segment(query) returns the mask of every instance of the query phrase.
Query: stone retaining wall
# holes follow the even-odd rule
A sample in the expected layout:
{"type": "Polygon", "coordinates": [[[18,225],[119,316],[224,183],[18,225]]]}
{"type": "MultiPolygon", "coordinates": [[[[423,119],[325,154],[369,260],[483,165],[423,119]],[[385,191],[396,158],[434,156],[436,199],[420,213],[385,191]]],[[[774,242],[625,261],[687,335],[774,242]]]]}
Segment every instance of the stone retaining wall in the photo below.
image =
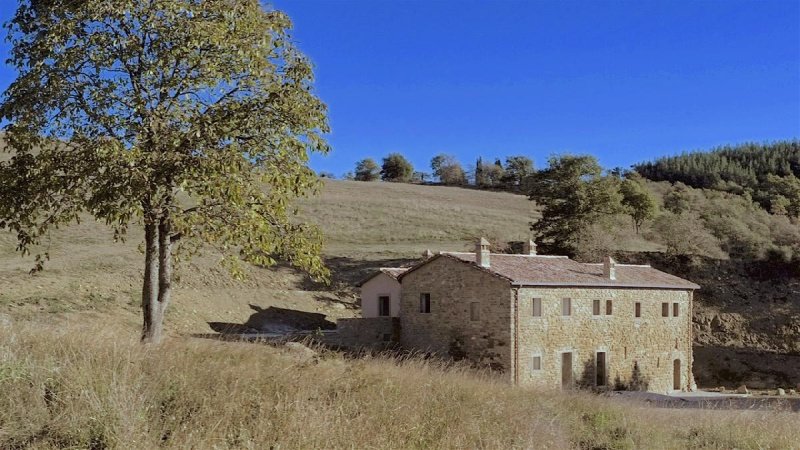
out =
{"type": "Polygon", "coordinates": [[[398,317],[373,317],[369,318],[346,318],[338,319],[336,333],[332,333],[328,339],[328,344],[340,346],[352,350],[366,349],[375,350],[390,348],[398,344],[400,337],[400,322],[398,317]]]}

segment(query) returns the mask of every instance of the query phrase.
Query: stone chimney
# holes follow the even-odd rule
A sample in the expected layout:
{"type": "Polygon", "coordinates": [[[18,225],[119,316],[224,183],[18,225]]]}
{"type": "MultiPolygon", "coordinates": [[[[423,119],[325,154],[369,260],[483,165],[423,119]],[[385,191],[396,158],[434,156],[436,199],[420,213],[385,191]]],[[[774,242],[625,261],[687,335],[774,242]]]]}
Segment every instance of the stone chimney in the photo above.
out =
{"type": "Polygon", "coordinates": [[[536,247],[537,247],[535,243],[532,239],[529,239],[528,241],[523,244],[523,254],[528,255],[536,255],[537,253],[536,247]]]}
{"type": "Polygon", "coordinates": [[[433,252],[430,249],[426,249],[423,253],[422,256],[424,261],[425,260],[429,259],[433,256],[433,252]]]}
{"type": "Polygon", "coordinates": [[[484,267],[490,267],[490,253],[489,248],[490,244],[489,241],[482,237],[481,237],[476,244],[476,250],[475,254],[476,258],[476,262],[479,266],[484,267]]]}
{"type": "Polygon", "coordinates": [[[603,269],[603,273],[604,277],[610,280],[616,280],[616,262],[610,256],[606,256],[604,262],[603,269]]]}

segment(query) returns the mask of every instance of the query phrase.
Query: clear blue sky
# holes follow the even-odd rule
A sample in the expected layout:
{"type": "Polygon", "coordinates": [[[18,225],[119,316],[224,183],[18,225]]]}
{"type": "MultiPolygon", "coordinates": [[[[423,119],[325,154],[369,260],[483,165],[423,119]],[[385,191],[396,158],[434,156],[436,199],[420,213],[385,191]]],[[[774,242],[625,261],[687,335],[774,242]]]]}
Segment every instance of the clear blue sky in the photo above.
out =
{"type": "MultiPolygon", "coordinates": [[[[313,158],[312,167],[340,175],[366,156],[379,159],[394,150],[405,154],[417,168],[429,171],[430,158],[439,152],[453,153],[467,166],[480,155],[487,159],[516,154],[527,154],[541,168],[550,154],[567,152],[595,154],[605,167],[624,166],[658,156],[730,143],[798,138],[800,134],[800,2],[795,0],[751,1],[503,1],[275,0],[272,4],[293,17],[295,39],[316,65],[316,91],[330,107],[332,154],[313,158]]],[[[14,78],[13,70],[0,69],[0,90],[14,78]]],[[[0,7],[0,19],[6,20],[14,6],[11,1],[0,7]]]]}

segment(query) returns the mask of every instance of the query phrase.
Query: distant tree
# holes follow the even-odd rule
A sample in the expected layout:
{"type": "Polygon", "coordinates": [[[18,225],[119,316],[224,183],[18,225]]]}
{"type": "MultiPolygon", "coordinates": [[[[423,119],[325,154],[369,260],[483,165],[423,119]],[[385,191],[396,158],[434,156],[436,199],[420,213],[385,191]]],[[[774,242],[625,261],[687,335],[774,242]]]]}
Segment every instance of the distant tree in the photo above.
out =
{"type": "Polygon", "coordinates": [[[580,237],[584,231],[599,222],[601,218],[621,212],[621,197],[616,179],[602,176],[602,170],[595,158],[590,156],[575,156],[568,155],[549,158],[549,167],[536,173],[531,177],[529,198],[542,207],[542,217],[530,227],[537,235],[537,243],[547,250],[563,253],[573,256],[577,253],[580,242],[580,237]]]}
{"type": "Polygon", "coordinates": [[[380,168],[374,160],[370,158],[366,158],[356,163],[354,178],[357,181],[364,181],[369,182],[378,180],[380,177],[380,168]]]}
{"type": "Polygon", "coordinates": [[[382,180],[392,182],[407,182],[411,181],[414,170],[410,162],[400,153],[392,153],[383,159],[382,168],[380,172],[382,180]]]}
{"type": "Polygon", "coordinates": [[[454,156],[445,154],[439,154],[432,159],[431,166],[434,176],[439,178],[441,183],[447,185],[464,185],[467,181],[466,173],[454,156]]]}
{"type": "Polygon", "coordinates": [[[691,209],[691,197],[688,189],[686,185],[678,181],[664,196],[664,208],[674,214],[680,214],[691,209]]]}
{"type": "Polygon", "coordinates": [[[319,173],[319,177],[322,178],[332,179],[336,179],[336,175],[331,172],[327,171],[322,171],[320,172],[319,173]]]}
{"type": "Polygon", "coordinates": [[[325,105],[311,91],[312,64],[294,45],[289,33],[291,21],[284,13],[266,9],[257,1],[131,0],[100,1],[22,0],[7,26],[11,48],[8,64],[19,73],[3,95],[1,110],[10,160],[0,163],[0,225],[15,231],[22,254],[30,252],[52,229],[76,221],[86,212],[112,227],[116,239],[124,237],[132,223],[144,229],[144,253],[142,303],[143,318],[142,341],[156,343],[162,338],[163,320],[171,299],[173,261],[182,248],[193,254],[202,246],[210,246],[223,253],[222,263],[236,276],[243,276],[243,262],[272,267],[279,257],[319,278],[328,274],[320,257],[321,239],[317,228],[297,221],[289,202],[316,186],[317,177],[306,165],[309,152],[328,152],[322,135],[328,130],[325,105]]]}
{"type": "Polygon", "coordinates": [[[689,256],[693,255],[706,256],[714,258],[723,258],[727,256],[721,248],[720,240],[709,231],[695,213],[690,212],[678,215],[665,211],[654,220],[650,238],[664,245],[668,255],[677,256],[689,256]]]}
{"type": "Polygon", "coordinates": [[[654,218],[657,211],[657,205],[655,199],[645,185],[642,177],[635,173],[630,173],[627,178],[621,181],[620,187],[620,191],[622,198],[621,202],[623,206],[625,213],[631,216],[634,226],[635,232],[639,235],[641,227],[645,221],[654,218]]]}
{"type": "Polygon", "coordinates": [[[771,209],[773,213],[784,214],[793,217],[800,217],[800,178],[790,175],[782,177],[771,174],[767,176],[766,184],[770,197],[771,209]]]}
{"type": "Polygon", "coordinates": [[[525,179],[534,173],[534,167],[533,162],[530,158],[523,156],[510,156],[506,158],[505,171],[502,181],[504,187],[510,190],[522,189],[525,179]]]}
{"type": "Polygon", "coordinates": [[[350,171],[343,173],[341,177],[343,180],[347,180],[351,181],[355,180],[355,176],[353,172],[351,171],[350,171]]]}
{"type": "Polygon", "coordinates": [[[484,181],[483,187],[487,187],[496,188],[502,187],[502,181],[504,177],[505,172],[501,164],[496,164],[500,162],[498,160],[493,164],[484,164],[482,168],[483,177],[484,181]]]}
{"type": "Polygon", "coordinates": [[[484,172],[484,165],[481,157],[478,157],[476,162],[475,171],[474,169],[475,186],[482,187],[486,186],[486,178],[484,172]]]}

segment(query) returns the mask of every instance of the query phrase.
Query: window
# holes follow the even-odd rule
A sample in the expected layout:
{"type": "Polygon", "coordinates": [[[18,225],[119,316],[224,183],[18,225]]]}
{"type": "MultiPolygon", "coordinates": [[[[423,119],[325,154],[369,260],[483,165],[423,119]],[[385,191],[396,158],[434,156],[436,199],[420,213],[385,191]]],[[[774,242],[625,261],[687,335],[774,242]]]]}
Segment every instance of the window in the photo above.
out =
{"type": "Polygon", "coordinates": [[[479,320],[480,316],[479,311],[479,303],[477,302],[471,302],[470,305],[470,319],[471,321],[475,321],[479,320]]]}
{"type": "Polygon", "coordinates": [[[606,386],[606,352],[596,352],[596,386],[606,386]]]}
{"type": "Polygon", "coordinates": [[[563,298],[562,301],[562,316],[570,316],[572,311],[571,310],[571,298],[563,298]]]}
{"type": "Polygon", "coordinates": [[[540,298],[533,298],[532,301],[532,315],[535,317],[541,317],[542,315],[542,299],[540,298]]]}
{"type": "Polygon", "coordinates": [[[612,315],[613,313],[612,300],[606,300],[605,314],[608,315],[612,315]]]}
{"type": "Polygon", "coordinates": [[[669,303],[662,303],[662,317],[669,317],[669,303]]]}
{"type": "Polygon", "coordinates": [[[390,316],[390,296],[378,296],[378,316],[390,316]]]}
{"type": "Polygon", "coordinates": [[[641,302],[635,302],[635,316],[636,318],[640,318],[641,316],[641,302]]]}
{"type": "Polygon", "coordinates": [[[674,304],[673,302],[673,315],[674,317],[678,317],[679,315],[679,303],[675,302],[674,304]]]}
{"type": "Polygon", "coordinates": [[[600,314],[600,300],[593,300],[593,315],[595,316],[599,316],[600,314]]]}
{"type": "Polygon", "coordinates": [[[542,365],[541,362],[541,356],[539,355],[535,355],[533,356],[532,357],[532,362],[531,367],[532,371],[537,371],[541,370],[542,365]]]}
{"type": "Polygon", "coordinates": [[[419,313],[431,313],[431,301],[429,293],[420,293],[419,313]]]}

